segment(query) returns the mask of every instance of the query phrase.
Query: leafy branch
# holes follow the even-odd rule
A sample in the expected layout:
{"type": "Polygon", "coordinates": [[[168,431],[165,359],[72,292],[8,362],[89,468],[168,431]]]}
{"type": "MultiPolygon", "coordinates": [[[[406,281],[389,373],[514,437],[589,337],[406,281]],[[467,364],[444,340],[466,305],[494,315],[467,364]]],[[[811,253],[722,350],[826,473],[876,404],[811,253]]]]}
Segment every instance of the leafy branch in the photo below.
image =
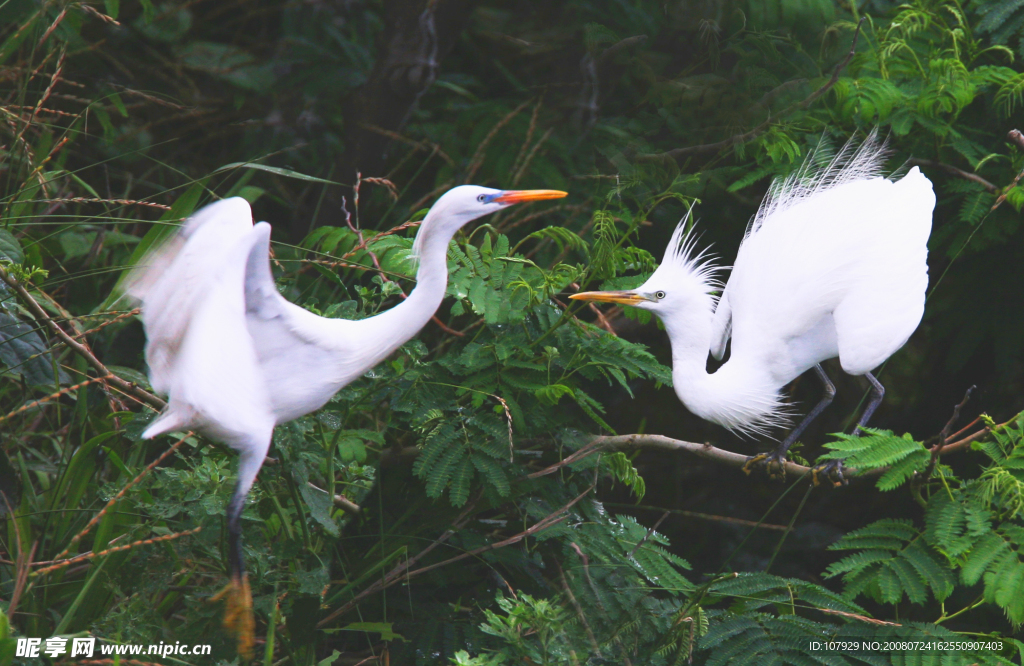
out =
{"type": "Polygon", "coordinates": [[[10,276],[9,271],[0,266],[0,281],[15,291],[21,301],[32,314],[36,321],[50,329],[68,348],[81,357],[91,366],[105,377],[104,381],[126,394],[155,409],[160,410],[166,405],[165,401],[143,389],[134,383],[123,380],[110,371],[92,352],[83,342],[79,342],[69,335],[55,322],[48,315],[22,284],[10,276]]]}

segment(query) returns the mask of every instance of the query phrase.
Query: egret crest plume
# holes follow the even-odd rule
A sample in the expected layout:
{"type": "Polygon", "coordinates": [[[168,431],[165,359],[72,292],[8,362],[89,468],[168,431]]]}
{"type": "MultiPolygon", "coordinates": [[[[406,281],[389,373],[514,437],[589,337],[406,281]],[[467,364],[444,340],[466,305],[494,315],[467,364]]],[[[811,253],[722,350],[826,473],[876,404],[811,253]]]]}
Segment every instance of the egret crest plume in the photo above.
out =
{"type": "Polygon", "coordinates": [[[698,235],[694,228],[692,207],[677,225],[670,238],[661,264],[657,270],[673,271],[678,278],[689,279],[702,286],[702,290],[717,302],[717,292],[722,291],[724,284],[719,276],[730,267],[718,266],[715,262],[717,256],[710,252],[710,246],[697,250],[698,235]]]}

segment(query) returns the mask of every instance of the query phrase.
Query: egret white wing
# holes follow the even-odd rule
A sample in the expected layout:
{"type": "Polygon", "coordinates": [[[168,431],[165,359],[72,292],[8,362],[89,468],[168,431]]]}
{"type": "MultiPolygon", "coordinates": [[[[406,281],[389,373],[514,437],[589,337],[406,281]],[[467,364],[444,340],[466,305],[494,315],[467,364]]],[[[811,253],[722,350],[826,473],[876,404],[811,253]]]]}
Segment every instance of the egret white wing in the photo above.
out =
{"type": "Polygon", "coordinates": [[[170,392],[170,373],[183,340],[197,310],[198,302],[206,293],[224,266],[226,258],[252,228],[251,210],[247,202],[240,198],[229,198],[205,207],[187,221],[179,232],[146,255],[129,278],[127,293],[141,302],[142,318],[147,337],[146,356],[151,384],[162,395],[170,392]]]}
{"type": "Polygon", "coordinates": [[[728,296],[728,282],[717,304],[712,322],[712,331],[710,345],[711,354],[717,360],[721,360],[724,356],[731,335],[732,323],[732,310],[728,296]]]}
{"type": "Polygon", "coordinates": [[[266,380],[261,371],[254,343],[246,327],[246,310],[243,286],[247,260],[252,244],[258,240],[258,233],[250,225],[249,232],[219,256],[219,267],[193,296],[187,327],[176,346],[176,352],[163,369],[168,386],[168,409],[144,434],[148,437],[179,427],[195,428],[242,451],[252,451],[255,445],[265,447],[275,423],[269,401],[266,380]]]}
{"type": "Polygon", "coordinates": [[[253,230],[254,238],[246,262],[244,289],[247,329],[254,343],[261,371],[266,378],[271,402],[278,423],[293,419],[316,409],[326,403],[340,388],[366,371],[366,359],[359,354],[362,346],[374,346],[380,339],[363,340],[354,330],[361,322],[320,317],[288,301],[278,291],[271,272],[269,256],[271,226],[261,221],[253,230]]]}

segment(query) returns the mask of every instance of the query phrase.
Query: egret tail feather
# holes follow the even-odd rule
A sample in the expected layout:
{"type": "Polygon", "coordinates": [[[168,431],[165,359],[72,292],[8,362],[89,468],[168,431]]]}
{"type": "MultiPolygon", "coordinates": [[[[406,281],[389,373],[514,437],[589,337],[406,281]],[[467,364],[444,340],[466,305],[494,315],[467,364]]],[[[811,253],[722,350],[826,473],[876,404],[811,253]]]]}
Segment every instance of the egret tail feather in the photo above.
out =
{"type": "Polygon", "coordinates": [[[187,427],[191,420],[191,415],[183,412],[177,409],[168,409],[157,417],[142,433],[142,439],[151,439],[160,435],[175,431],[187,427]]]}

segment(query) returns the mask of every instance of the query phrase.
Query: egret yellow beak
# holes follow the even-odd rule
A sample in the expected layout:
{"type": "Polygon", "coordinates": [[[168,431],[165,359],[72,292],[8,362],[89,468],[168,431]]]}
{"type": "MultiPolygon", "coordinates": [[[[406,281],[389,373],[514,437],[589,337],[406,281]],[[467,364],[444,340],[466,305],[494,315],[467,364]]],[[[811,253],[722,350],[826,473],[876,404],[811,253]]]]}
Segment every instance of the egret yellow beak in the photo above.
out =
{"type": "Polygon", "coordinates": [[[595,292],[582,292],[570,295],[569,298],[576,300],[593,301],[614,303],[635,306],[649,299],[636,292],[630,291],[599,291],[595,292]]]}
{"type": "Polygon", "coordinates": [[[532,201],[563,198],[567,196],[567,192],[555,190],[512,190],[510,191],[504,191],[492,200],[496,202],[506,204],[513,204],[532,201]]]}

